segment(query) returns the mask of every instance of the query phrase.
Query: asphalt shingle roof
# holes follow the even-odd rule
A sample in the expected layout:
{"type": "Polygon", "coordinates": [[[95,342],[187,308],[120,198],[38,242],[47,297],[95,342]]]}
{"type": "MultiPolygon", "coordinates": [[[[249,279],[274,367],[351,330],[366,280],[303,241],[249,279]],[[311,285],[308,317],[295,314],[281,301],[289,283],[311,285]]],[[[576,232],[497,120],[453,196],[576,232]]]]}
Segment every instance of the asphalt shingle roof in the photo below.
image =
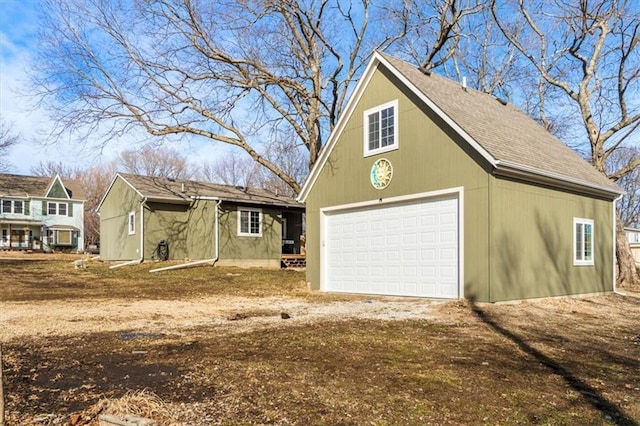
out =
{"type": "Polygon", "coordinates": [[[118,174],[142,195],[152,200],[163,200],[180,202],[189,201],[195,197],[210,197],[228,201],[232,201],[253,204],[271,205],[285,207],[304,208],[304,204],[298,202],[288,196],[278,195],[266,190],[254,188],[247,188],[204,182],[185,180],[171,179],[164,177],[154,177],[123,173],[118,174]]]}
{"type": "Polygon", "coordinates": [[[534,169],[548,174],[579,181],[615,192],[620,193],[620,188],[598,171],[594,167],[545,129],[541,125],[511,104],[504,104],[491,95],[469,88],[463,89],[461,84],[433,73],[426,75],[417,67],[397,58],[384,54],[379,54],[465,132],[497,161],[516,165],[525,170],[534,169]]]}
{"type": "MultiPolygon", "coordinates": [[[[54,177],[43,177],[7,174],[0,174],[0,196],[11,197],[45,197],[48,189],[54,177]]],[[[75,200],[82,200],[84,196],[81,185],[77,181],[61,179],[65,187],[70,194],[71,198],[75,200]]]]}

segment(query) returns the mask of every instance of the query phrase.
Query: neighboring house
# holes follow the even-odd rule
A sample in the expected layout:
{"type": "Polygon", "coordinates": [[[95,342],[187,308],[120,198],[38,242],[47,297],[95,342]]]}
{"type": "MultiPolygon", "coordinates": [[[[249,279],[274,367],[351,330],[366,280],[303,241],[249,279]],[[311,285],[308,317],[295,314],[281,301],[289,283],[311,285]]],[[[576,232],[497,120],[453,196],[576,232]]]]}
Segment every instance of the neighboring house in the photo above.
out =
{"type": "Polygon", "coordinates": [[[289,197],[279,196],[268,191],[208,183],[118,173],[112,181],[98,207],[100,218],[100,256],[104,261],[124,261],[141,262],[146,260],[161,259],[195,261],[215,261],[221,265],[256,266],[280,267],[282,254],[299,254],[303,223],[304,206],[289,197]]]}
{"type": "Polygon", "coordinates": [[[512,105],[387,55],[375,52],[302,190],[298,199],[306,203],[307,243],[307,278],[311,288],[326,291],[473,300],[491,302],[564,295],[608,292],[614,290],[614,201],[623,192],[556,138],[512,105]]]}
{"type": "Polygon", "coordinates": [[[52,178],[6,174],[0,174],[0,250],[74,251],[82,252],[84,248],[84,204],[83,195],[77,182],[61,179],[59,175],[52,178]]]}
{"type": "Polygon", "coordinates": [[[636,262],[640,264],[640,229],[630,228],[625,228],[625,234],[627,239],[629,243],[634,257],[636,262]]]}

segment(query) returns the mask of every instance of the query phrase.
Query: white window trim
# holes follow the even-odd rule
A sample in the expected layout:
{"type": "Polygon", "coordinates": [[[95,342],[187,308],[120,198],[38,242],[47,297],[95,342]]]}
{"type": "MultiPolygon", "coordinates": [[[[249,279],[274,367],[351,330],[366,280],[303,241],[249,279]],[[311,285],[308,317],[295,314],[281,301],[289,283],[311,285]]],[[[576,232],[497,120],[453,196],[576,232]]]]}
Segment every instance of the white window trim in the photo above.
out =
{"type": "MultiPolygon", "coordinates": [[[[573,222],[573,240],[572,244],[573,254],[573,262],[574,266],[594,266],[595,253],[594,238],[595,231],[594,222],[592,219],[578,218],[574,217],[573,222]],[[578,249],[577,244],[576,225],[579,224],[583,225],[583,230],[585,224],[590,225],[591,227],[591,236],[590,234],[591,242],[591,259],[581,259],[577,257],[577,253],[578,249]]],[[[581,255],[584,255],[584,247],[581,247],[581,255]]],[[[584,231],[583,233],[583,243],[584,241],[584,231]]]]}
{"type": "Polygon", "coordinates": [[[69,210],[66,202],[53,202],[49,201],[48,203],[47,201],[47,215],[56,216],[68,216],[69,214],[69,210]],[[60,208],[63,204],[66,212],[63,214],[60,213],[60,208]],[[51,213],[50,207],[52,204],[55,208],[55,213],[51,213]]]}
{"type": "Polygon", "coordinates": [[[23,200],[2,199],[2,204],[0,204],[0,214],[2,213],[6,214],[10,214],[25,215],[24,210],[25,204],[24,200],[23,200]],[[16,209],[16,205],[17,203],[21,203],[22,207],[22,211],[17,213],[16,209]],[[4,205],[5,201],[9,203],[9,211],[4,211],[4,205]]]}
{"type": "Polygon", "coordinates": [[[133,211],[129,213],[128,218],[128,225],[127,223],[128,229],[128,235],[135,235],[135,211],[134,213],[133,211]]]}
{"type": "MultiPolygon", "coordinates": [[[[254,237],[262,237],[263,220],[263,216],[262,209],[256,208],[238,207],[237,212],[237,236],[254,237]],[[241,216],[243,211],[248,212],[259,212],[259,233],[243,232],[241,230],[241,216]]],[[[249,222],[249,231],[251,228],[251,222],[249,222]]]]}
{"type": "Polygon", "coordinates": [[[398,101],[397,99],[369,109],[363,112],[363,147],[364,157],[367,157],[398,149],[399,145],[399,134],[398,119],[399,115],[398,106],[398,101]],[[371,150],[369,148],[369,115],[384,110],[390,107],[394,107],[394,141],[393,145],[386,146],[371,150]]]}

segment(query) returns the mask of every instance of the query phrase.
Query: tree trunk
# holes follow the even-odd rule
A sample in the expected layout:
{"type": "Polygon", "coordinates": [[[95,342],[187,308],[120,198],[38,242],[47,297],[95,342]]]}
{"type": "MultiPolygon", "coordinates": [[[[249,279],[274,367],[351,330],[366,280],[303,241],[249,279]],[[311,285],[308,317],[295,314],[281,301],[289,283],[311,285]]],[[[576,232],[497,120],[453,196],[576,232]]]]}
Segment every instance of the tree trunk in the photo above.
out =
{"type": "Polygon", "coordinates": [[[637,267],[628,241],[626,238],[620,215],[618,212],[616,219],[616,247],[617,269],[616,283],[618,287],[622,287],[629,288],[634,287],[640,289],[640,274],[637,267]]]}

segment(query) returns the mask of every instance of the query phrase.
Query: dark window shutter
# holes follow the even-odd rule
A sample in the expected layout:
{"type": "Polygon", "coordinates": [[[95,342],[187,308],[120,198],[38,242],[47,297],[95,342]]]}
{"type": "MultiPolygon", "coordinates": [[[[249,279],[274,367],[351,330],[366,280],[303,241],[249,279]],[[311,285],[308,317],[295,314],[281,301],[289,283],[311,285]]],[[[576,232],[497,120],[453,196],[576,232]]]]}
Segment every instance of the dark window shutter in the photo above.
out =
{"type": "Polygon", "coordinates": [[[24,215],[30,215],[30,202],[29,200],[25,200],[24,203],[24,215]]]}
{"type": "Polygon", "coordinates": [[[43,200],[42,203],[42,215],[47,215],[48,213],[48,206],[47,201],[43,200]]]}
{"type": "Polygon", "coordinates": [[[73,217],[73,203],[68,203],[68,206],[67,211],[68,217],[73,217]]]}

